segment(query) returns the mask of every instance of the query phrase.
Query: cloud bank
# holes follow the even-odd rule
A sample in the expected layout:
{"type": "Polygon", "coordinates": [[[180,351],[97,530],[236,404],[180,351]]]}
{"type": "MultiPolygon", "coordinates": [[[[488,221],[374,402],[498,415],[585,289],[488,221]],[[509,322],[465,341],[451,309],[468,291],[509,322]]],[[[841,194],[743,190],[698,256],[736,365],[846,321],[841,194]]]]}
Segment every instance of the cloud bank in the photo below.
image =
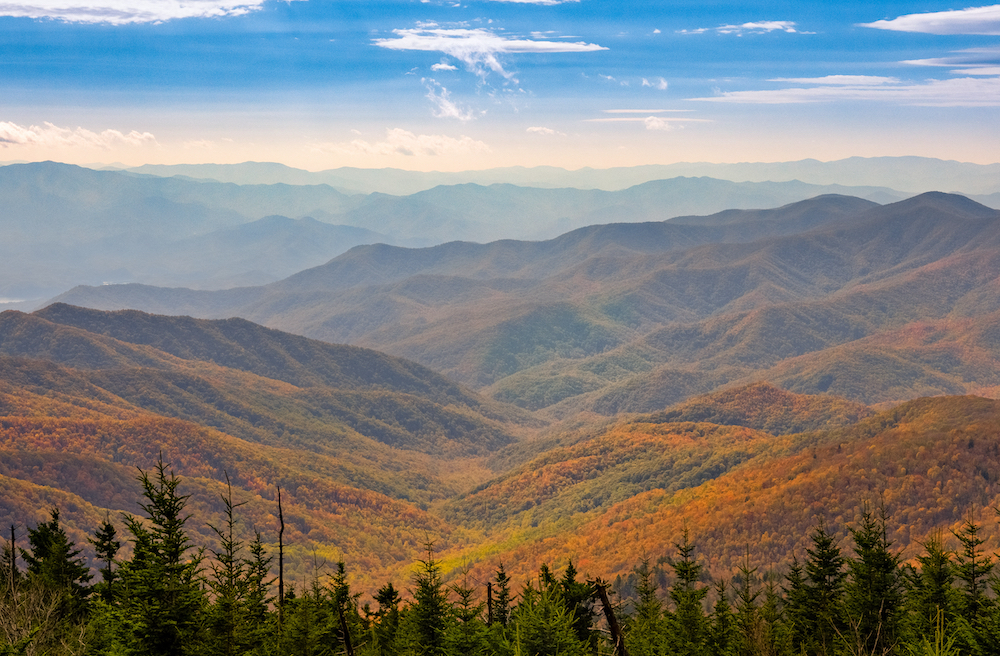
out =
{"type": "Polygon", "coordinates": [[[464,63],[469,71],[483,77],[493,72],[509,79],[514,75],[506,71],[497,57],[502,54],[525,53],[548,53],[591,52],[609,49],[600,45],[581,42],[566,42],[509,38],[487,29],[447,28],[432,26],[422,26],[417,28],[392,30],[396,37],[374,39],[373,44],[379,47],[394,50],[440,52],[464,63]]]}
{"type": "Polygon", "coordinates": [[[265,0],[95,0],[91,2],[76,0],[36,0],[32,2],[10,2],[0,3],[0,16],[23,17],[38,19],[49,19],[78,23],[103,23],[117,25],[140,23],[155,23],[184,18],[201,18],[222,17],[242,15],[261,8],[265,0]]]}
{"type": "Polygon", "coordinates": [[[357,139],[347,143],[314,145],[312,149],[324,152],[333,152],[352,155],[401,155],[410,157],[423,156],[436,156],[450,154],[491,153],[491,149],[487,144],[464,135],[457,139],[444,135],[417,135],[412,132],[398,128],[386,130],[386,138],[382,141],[373,142],[357,139]]]}
{"type": "Polygon", "coordinates": [[[712,28],[698,28],[690,30],[678,30],[677,33],[682,34],[701,34],[711,32],[719,34],[742,36],[746,34],[763,34],[775,31],[779,31],[789,33],[803,33],[796,29],[796,23],[792,21],[757,21],[755,22],[749,22],[738,25],[724,25],[712,28]]]}
{"type": "MultiPolygon", "coordinates": [[[[946,107],[1000,107],[1000,77],[962,77],[953,79],[941,80],[934,79],[915,83],[888,83],[884,82],[845,84],[827,84],[771,90],[757,90],[725,92],[713,97],[695,98],[690,100],[713,102],[757,104],[786,104],[849,101],[879,101],[910,105],[946,107]]],[[[859,76],[863,79],[871,79],[866,76],[859,76]]]]}
{"type": "Polygon", "coordinates": [[[886,19],[859,25],[865,27],[885,30],[924,33],[940,35],[1000,35],[1000,5],[987,6],[937,12],[904,15],[893,19],[886,19]]]}
{"type": "Polygon", "coordinates": [[[24,127],[11,122],[0,122],[0,147],[21,146],[64,147],[86,147],[110,150],[117,146],[133,146],[156,145],[156,139],[152,133],[132,131],[125,133],[111,129],[96,133],[81,127],[75,129],[63,128],[47,122],[40,126],[24,127]]]}

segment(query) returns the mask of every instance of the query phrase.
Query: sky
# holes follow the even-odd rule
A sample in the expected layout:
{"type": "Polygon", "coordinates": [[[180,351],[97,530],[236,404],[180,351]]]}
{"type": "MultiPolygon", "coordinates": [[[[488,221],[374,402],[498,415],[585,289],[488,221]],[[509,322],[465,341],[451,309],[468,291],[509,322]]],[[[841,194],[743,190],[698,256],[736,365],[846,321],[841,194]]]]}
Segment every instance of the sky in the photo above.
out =
{"type": "Polygon", "coordinates": [[[857,2],[776,1],[478,0],[7,0],[0,4],[0,162],[54,160],[80,164],[221,163],[268,160],[315,171],[346,166],[448,171],[513,166],[605,167],[686,162],[761,162],[913,155],[980,163],[1000,162],[1000,7],[929,1],[857,2]]]}

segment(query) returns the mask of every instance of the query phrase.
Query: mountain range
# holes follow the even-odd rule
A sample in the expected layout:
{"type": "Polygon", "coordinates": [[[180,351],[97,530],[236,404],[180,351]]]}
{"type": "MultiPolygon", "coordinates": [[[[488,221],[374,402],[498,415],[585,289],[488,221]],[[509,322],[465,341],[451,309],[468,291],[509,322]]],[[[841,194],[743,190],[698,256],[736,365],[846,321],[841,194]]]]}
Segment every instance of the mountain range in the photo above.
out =
{"type": "Polygon", "coordinates": [[[584,410],[610,415],[625,412],[649,412],[725,385],[765,380],[804,393],[832,392],[867,404],[897,402],[921,395],[979,392],[1000,386],[994,363],[998,345],[993,327],[1000,308],[1000,213],[963,197],[934,192],[887,205],[845,196],[823,196],[771,210],[726,212],[654,222],[588,226],[544,242],[449,243],[419,250],[381,245],[357,247],[327,263],[266,286],[211,292],[129,285],[77,288],[57,298],[61,302],[103,309],[135,308],[150,312],[217,318],[235,316],[325,341],[357,344],[414,360],[500,400],[562,419],[584,410]]]}
{"type": "MultiPolygon", "coordinates": [[[[701,177],[655,179],[615,191],[569,188],[540,188],[545,179],[524,175],[522,182],[536,186],[470,182],[437,186],[408,193],[389,184],[390,191],[348,195],[310,175],[259,175],[270,183],[239,184],[180,176],[162,177],[125,171],[99,171],[49,162],[0,166],[0,194],[6,202],[0,228],[0,300],[36,300],[17,307],[23,310],[78,284],[133,283],[210,290],[266,284],[325,262],[357,245],[378,243],[414,247],[435,245],[456,239],[484,243],[501,239],[546,240],[580,227],[617,222],[657,221],[682,215],[703,215],[727,209],[770,208],[823,194],[853,195],[886,204],[912,195],[886,187],[807,184],[796,180],[737,182],[701,177]]],[[[240,165],[220,170],[283,171],[279,165],[240,165]]],[[[393,171],[365,174],[391,182],[393,171]]],[[[152,169],[168,174],[174,169],[152,169]]]]}
{"type": "MultiPolygon", "coordinates": [[[[89,554],[86,532],[106,518],[119,525],[139,500],[138,470],[149,470],[161,457],[180,478],[189,513],[188,528],[195,544],[213,546],[228,483],[238,508],[236,529],[241,540],[259,530],[270,552],[276,548],[278,488],[282,490],[286,580],[300,587],[319,574],[319,561],[345,560],[355,590],[369,594],[390,579],[405,587],[412,564],[432,542],[445,574],[483,582],[501,561],[516,582],[534,575],[543,562],[560,569],[570,559],[587,574],[626,578],[644,557],[661,563],[686,527],[710,576],[727,576],[745,558],[751,566],[782,567],[805,552],[812,527],[821,520],[840,545],[849,546],[849,531],[866,503],[880,502],[888,515],[893,547],[908,559],[933,532],[958,527],[974,509],[1000,504],[1000,451],[991,436],[1000,430],[1000,402],[971,396],[923,398],[881,411],[834,395],[797,395],[763,382],[731,388],[649,414],[554,424],[508,405],[489,401],[416,364],[355,347],[334,346],[236,320],[213,321],[54,305],[34,314],[0,313],[0,519],[21,528],[46,521],[54,505],[69,536],[89,554]]],[[[998,526],[976,515],[986,550],[1000,547],[998,526]]]]}

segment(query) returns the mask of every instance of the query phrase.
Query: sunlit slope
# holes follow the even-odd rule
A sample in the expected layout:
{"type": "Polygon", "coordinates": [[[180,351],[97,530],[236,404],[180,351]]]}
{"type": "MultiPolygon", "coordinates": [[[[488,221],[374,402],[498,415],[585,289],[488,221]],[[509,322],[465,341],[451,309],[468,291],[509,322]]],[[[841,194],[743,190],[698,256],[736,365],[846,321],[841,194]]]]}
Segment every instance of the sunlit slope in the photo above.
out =
{"type": "Polygon", "coordinates": [[[486,458],[538,423],[517,409],[484,400],[419,365],[363,349],[320,343],[235,320],[222,322],[151,316],[136,312],[110,314],[55,305],[35,316],[14,312],[0,313],[0,480],[7,491],[0,505],[3,522],[34,526],[53,504],[66,507],[64,518],[78,534],[93,516],[138,511],[137,467],[148,470],[161,455],[184,480],[196,531],[211,538],[206,522],[219,523],[220,496],[227,474],[239,498],[246,500],[240,529],[245,537],[256,526],[270,543],[276,539],[276,493],[281,485],[293,563],[301,563],[315,543],[326,557],[344,556],[374,573],[409,564],[427,539],[449,546],[454,527],[428,513],[429,507],[487,478],[486,458]]]}
{"type": "MultiPolygon", "coordinates": [[[[860,199],[826,196],[772,210],[740,211],[655,223],[591,226],[545,242],[452,243],[428,249],[363,247],[271,286],[213,294],[136,287],[75,289],[64,297],[86,305],[170,308],[204,316],[240,315],[261,323],[331,341],[358,344],[410,358],[505,401],[561,419],[587,409],[604,414],[653,411],[728,384],[765,380],[785,381],[791,359],[814,355],[819,362],[827,351],[923,322],[980,317],[1000,309],[1000,213],[960,196],[930,193],[882,207],[860,199]]],[[[989,376],[972,375],[960,381],[931,363],[908,390],[891,367],[875,367],[863,390],[840,388],[824,373],[802,373],[795,390],[833,391],[866,403],[895,402],[928,393],[965,393],[996,385],[989,376]]]]}
{"type": "Polygon", "coordinates": [[[544,503],[522,508],[511,502],[513,521],[501,525],[491,540],[460,557],[478,559],[475,572],[485,572],[500,562],[524,576],[539,562],[564,563],[570,557],[581,570],[605,575],[626,574],[644,558],[669,557],[685,526],[713,575],[730,576],[749,548],[751,567],[787,567],[793,556],[804,557],[811,532],[821,520],[848,549],[847,527],[857,520],[862,504],[884,505],[889,517],[890,538],[906,559],[918,555],[921,542],[938,529],[956,528],[972,511],[983,528],[987,551],[1000,546],[1000,532],[992,512],[980,512],[1000,503],[1000,443],[1000,402],[974,397],[921,398],[846,427],[780,437],[746,429],[682,423],[671,424],[627,423],[570,449],[550,453],[528,466],[457,501],[456,513],[485,501],[503,509],[503,501],[486,501],[509,493],[520,485],[537,489],[544,503]],[[667,478],[642,490],[641,463],[667,478]],[[599,488],[606,500],[622,493],[623,499],[604,506],[584,505],[599,488]],[[639,451],[643,453],[627,474],[621,463],[639,451]],[[544,523],[555,516],[560,522],[544,523]]]}

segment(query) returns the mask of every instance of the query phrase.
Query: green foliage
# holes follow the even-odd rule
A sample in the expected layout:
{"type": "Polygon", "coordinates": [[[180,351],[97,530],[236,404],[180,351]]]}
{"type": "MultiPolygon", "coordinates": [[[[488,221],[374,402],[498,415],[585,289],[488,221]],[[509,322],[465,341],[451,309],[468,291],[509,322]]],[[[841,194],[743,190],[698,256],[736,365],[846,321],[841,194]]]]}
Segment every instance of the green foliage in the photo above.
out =
{"type": "Polygon", "coordinates": [[[160,458],[152,475],[140,469],[139,478],[146,501],[139,504],[149,519],[127,516],[124,521],[131,536],[133,557],[119,568],[119,602],[122,648],[125,654],[176,656],[200,653],[205,639],[203,616],[205,598],[202,585],[202,555],[200,551],[190,554],[193,547],[185,529],[188,518],[185,508],[188,497],[178,493],[179,480],[160,458]]]}

